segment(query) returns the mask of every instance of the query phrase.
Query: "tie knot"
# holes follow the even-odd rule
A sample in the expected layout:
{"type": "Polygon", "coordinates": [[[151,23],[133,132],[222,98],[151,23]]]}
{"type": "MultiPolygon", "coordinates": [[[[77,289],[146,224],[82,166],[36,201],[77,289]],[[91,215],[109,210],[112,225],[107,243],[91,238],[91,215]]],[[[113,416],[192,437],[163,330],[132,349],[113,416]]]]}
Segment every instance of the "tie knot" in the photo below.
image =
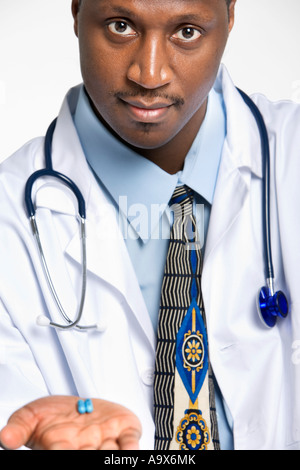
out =
{"type": "Polygon", "coordinates": [[[193,214],[193,192],[189,187],[185,186],[181,186],[176,188],[171,199],[170,204],[170,210],[174,213],[174,218],[172,226],[171,238],[182,241],[185,243],[190,243],[196,241],[197,231],[195,221],[193,214]]]}
{"type": "Polygon", "coordinates": [[[175,219],[179,218],[184,219],[188,216],[192,216],[193,206],[193,194],[192,190],[188,187],[183,185],[176,188],[170,201],[170,208],[174,211],[174,215],[175,219]]]}

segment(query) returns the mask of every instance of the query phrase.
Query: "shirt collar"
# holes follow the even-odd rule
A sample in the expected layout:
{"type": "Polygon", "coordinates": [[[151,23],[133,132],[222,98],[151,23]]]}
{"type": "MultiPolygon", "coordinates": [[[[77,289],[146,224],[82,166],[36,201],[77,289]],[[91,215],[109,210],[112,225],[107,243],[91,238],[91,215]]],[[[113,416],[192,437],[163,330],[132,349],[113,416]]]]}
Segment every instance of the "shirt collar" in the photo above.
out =
{"type": "Polygon", "coordinates": [[[185,160],[183,171],[178,174],[180,183],[187,185],[203,198],[210,204],[212,204],[216,185],[223,147],[226,135],[226,113],[222,95],[212,89],[209,95],[206,115],[201,127],[185,160]]]}
{"type": "MultiPolygon", "coordinates": [[[[102,184],[110,194],[119,208],[123,210],[141,205],[151,215],[151,207],[161,207],[168,204],[177,184],[186,184],[208,202],[212,204],[222,150],[226,132],[226,118],[222,95],[213,90],[210,92],[205,120],[200,129],[186,158],[183,170],[175,175],[170,175],[149,160],[136,153],[113,136],[98,119],[91,107],[87,96],[82,85],[73,118],[85,155],[90,166],[102,184]]],[[[155,228],[149,225],[149,237],[155,228]]],[[[126,215],[130,223],[130,215],[127,210],[126,215]]],[[[146,236],[143,240],[148,241],[146,236]]]]}

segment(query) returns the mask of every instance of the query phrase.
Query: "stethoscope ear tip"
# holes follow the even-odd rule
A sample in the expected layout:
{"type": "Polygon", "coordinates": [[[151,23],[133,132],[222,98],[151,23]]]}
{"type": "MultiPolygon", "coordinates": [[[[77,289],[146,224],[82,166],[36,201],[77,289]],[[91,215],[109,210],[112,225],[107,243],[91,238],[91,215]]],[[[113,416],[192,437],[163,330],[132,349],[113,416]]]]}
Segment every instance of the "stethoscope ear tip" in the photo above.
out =
{"type": "Polygon", "coordinates": [[[103,322],[101,323],[96,324],[96,331],[100,333],[104,333],[106,331],[107,327],[106,323],[103,322]]]}
{"type": "Polygon", "coordinates": [[[37,325],[42,327],[46,327],[50,325],[50,319],[45,316],[42,315],[37,317],[36,322],[37,325]]]}

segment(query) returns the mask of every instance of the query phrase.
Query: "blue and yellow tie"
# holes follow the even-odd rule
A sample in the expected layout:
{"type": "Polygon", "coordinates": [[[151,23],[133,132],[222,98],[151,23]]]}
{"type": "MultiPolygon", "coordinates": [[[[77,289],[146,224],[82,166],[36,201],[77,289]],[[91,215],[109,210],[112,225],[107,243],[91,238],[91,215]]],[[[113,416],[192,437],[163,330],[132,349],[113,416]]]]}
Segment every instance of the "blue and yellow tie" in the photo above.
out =
{"type": "Polygon", "coordinates": [[[154,410],[156,431],[155,436],[155,450],[219,450],[218,430],[216,417],[213,380],[208,357],[208,344],[206,330],[206,323],[201,290],[202,256],[193,209],[193,193],[187,186],[179,186],[175,191],[171,201],[171,208],[174,213],[174,220],[171,231],[169,248],[162,287],[157,342],[154,390],[154,410]]]}

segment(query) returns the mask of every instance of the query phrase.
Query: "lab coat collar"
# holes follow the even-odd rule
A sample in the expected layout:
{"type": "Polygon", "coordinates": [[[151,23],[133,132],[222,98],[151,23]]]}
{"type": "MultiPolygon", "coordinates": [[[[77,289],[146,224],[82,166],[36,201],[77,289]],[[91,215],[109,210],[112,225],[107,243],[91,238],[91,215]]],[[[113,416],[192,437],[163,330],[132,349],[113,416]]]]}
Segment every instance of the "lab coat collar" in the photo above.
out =
{"type": "MultiPolygon", "coordinates": [[[[203,294],[209,303],[210,296],[208,292],[211,281],[206,274],[210,268],[215,249],[228,234],[233,230],[249,194],[252,174],[262,179],[262,163],[260,135],[255,119],[231,80],[225,67],[222,66],[215,85],[216,90],[222,88],[227,117],[227,136],[224,144],[223,151],[213,204],[211,212],[206,244],[202,282],[203,294]]],[[[210,304],[206,303],[208,310],[210,309],[210,304]]]]}
{"type": "Polygon", "coordinates": [[[258,177],[262,178],[262,158],[260,150],[260,140],[259,131],[254,117],[248,106],[244,102],[240,94],[236,88],[225,66],[222,64],[214,87],[217,92],[222,90],[225,104],[227,119],[227,134],[226,143],[233,167],[242,169],[248,168],[258,177]]]}

